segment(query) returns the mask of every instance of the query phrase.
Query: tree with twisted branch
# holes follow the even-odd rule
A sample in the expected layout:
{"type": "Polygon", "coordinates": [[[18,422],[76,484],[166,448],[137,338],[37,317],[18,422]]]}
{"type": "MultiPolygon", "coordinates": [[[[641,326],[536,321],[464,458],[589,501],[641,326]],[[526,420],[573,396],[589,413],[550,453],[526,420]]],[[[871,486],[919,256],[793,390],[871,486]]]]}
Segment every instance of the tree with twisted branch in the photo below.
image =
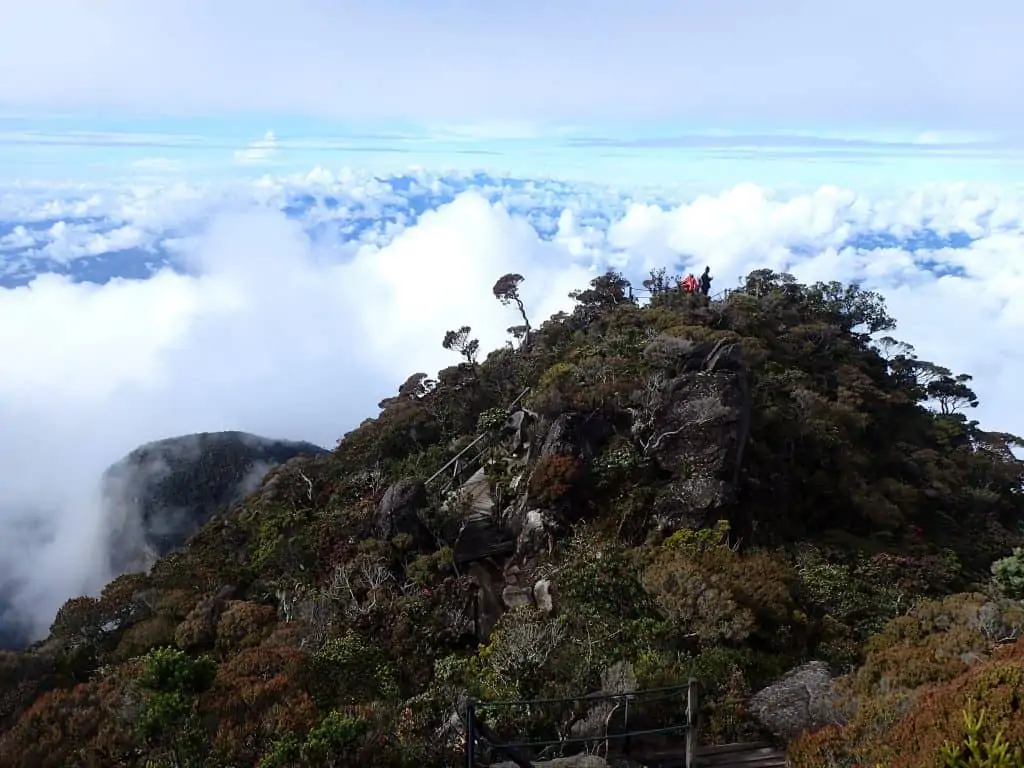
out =
{"type": "Polygon", "coordinates": [[[522,275],[514,273],[508,273],[497,280],[492,289],[494,296],[505,306],[515,303],[523,320],[523,325],[514,327],[517,338],[521,332],[522,346],[528,346],[532,327],[528,319],[524,304],[519,293],[519,285],[525,279],[522,275]]]}
{"type": "Polygon", "coordinates": [[[477,357],[480,345],[477,339],[470,338],[471,330],[471,326],[463,326],[457,330],[450,330],[446,332],[442,344],[443,348],[450,351],[455,351],[462,355],[470,366],[475,366],[477,362],[477,357]]]}

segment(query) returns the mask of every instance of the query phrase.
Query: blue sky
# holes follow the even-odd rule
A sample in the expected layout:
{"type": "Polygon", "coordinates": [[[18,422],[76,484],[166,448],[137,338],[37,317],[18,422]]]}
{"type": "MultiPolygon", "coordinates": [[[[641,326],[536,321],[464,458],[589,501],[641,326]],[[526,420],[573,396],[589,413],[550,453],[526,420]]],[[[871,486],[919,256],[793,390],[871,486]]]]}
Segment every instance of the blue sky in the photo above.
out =
{"type": "Polygon", "coordinates": [[[297,171],[321,165],[373,168],[383,172],[399,172],[414,167],[468,171],[482,168],[506,175],[567,178],[600,182],[726,185],[747,181],[806,188],[825,183],[879,187],[951,181],[1002,183],[1024,179],[1024,148],[1006,138],[968,132],[845,132],[791,128],[725,128],[687,127],[664,121],[629,126],[602,124],[568,126],[505,122],[423,125],[394,121],[360,126],[333,120],[279,116],[182,118],[178,117],[102,117],[72,114],[63,116],[0,116],[0,182],[26,178],[53,180],[119,179],[134,176],[222,178],[297,171]]]}

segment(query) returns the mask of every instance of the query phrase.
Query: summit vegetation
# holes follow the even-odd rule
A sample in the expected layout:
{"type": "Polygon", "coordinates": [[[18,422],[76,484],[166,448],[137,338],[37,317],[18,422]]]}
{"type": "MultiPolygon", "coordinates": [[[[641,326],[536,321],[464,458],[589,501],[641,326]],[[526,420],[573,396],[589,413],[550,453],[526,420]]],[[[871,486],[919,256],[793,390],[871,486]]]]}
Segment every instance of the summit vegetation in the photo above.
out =
{"type": "Polygon", "coordinates": [[[464,701],[474,698],[482,721],[503,738],[554,739],[599,731],[594,713],[580,703],[488,711],[487,700],[567,697],[589,691],[662,687],[695,678],[702,684],[702,737],[708,744],[769,736],[787,745],[793,768],[1024,766],[1014,748],[1024,744],[1024,476],[1014,435],[984,430],[969,416],[978,403],[968,375],[925,360],[892,336],[896,325],[881,296],[852,284],[800,284],[791,276],[761,269],[722,299],[682,293],[662,269],[646,280],[643,306],[624,277],[611,271],[572,294],[576,308],[537,323],[519,293],[522,275],[501,276],[493,290],[515,321],[507,345],[482,357],[469,319],[440,339],[454,363],[435,377],[416,372],[327,455],[295,458],[271,470],[257,490],[213,517],[180,550],[161,557],[148,572],[122,575],[96,596],[71,599],[59,610],[48,637],[23,652],[0,653],[0,766],[35,768],[195,766],[285,768],[448,765],[461,761],[464,701]]]}

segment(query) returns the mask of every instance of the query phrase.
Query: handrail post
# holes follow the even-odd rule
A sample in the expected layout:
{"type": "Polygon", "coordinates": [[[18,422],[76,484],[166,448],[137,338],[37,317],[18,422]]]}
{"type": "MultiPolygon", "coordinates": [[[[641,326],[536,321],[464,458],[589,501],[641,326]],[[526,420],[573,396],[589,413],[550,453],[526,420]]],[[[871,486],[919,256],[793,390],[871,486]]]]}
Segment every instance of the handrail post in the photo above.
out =
{"type": "Polygon", "coordinates": [[[699,706],[698,693],[698,681],[692,678],[688,680],[687,695],[687,726],[685,768],[696,768],[696,755],[698,736],[697,730],[699,706]]]}
{"type": "Polygon", "coordinates": [[[475,640],[479,642],[483,640],[481,628],[480,605],[480,599],[479,588],[473,591],[473,614],[474,636],[475,640]]]}
{"type": "Polygon", "coordinates": [[[466,704],[466,768],[474,768],[475,764],[475,743],[476,739],[475,728],[475,704],[471,698],[468,698],[466,704]]]}
{"type": "Polygon", "coordinates": [[[623,749],[625,755],[630,755],[631,737],[629,725],[629,715],[630,695],[625,696],[624,709],[624,727],[625,733],[623,749]]]}

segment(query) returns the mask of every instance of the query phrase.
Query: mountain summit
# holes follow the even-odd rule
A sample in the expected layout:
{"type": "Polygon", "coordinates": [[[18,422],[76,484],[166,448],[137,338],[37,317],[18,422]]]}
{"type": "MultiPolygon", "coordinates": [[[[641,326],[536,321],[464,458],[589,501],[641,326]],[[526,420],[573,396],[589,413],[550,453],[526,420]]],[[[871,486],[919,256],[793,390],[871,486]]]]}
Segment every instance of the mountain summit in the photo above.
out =
{"type": "MultiPolygon", "coordinates": [[[[889,335],[896,325],[878,294],[838,283],[808,285],[766,270],[753,272],[740,289],[718,297],[686,294],[662,269],[636,290],[620,275],[608,272],[573,294],[577,307],[537,325],[518,293],[521,275],[504,275],[493,288],[514,319],[508,344],[481,360],[469,324],[439,338],[456,363],[433,377],[417,372],[328,455],[300,457],[272,469],[247,498],[215,514],[181,550],[158,559],[149,572],[121,576],[96,597],[75,598],[62,607],[46,640],[24,653],[0,654],[0,766],[216,766],[447,765],[461,760],[465,701],[566,698],[598,689],[623,693],[699,679],[703,690],[703,738],[711,742],[766,737],[789,743],[791,764],[804,768],[843,764],[927,765],[939,760],[944,741],[962,739],[965,693],[979,694],[1008,739],[1024,737],[1011,705],[1024,677],[1024,578],[1022,467],[1013,435],[983,430],[967,416],[978,403],[967,376],[920,358],[889,335]]],[[[478,710],[490,733],[504,740],[599,741],[614,713],[580,702],[478,710]]],[[[630,722],[654,723],[672,715],[667,706],[635,711],[630,722]]]]}

